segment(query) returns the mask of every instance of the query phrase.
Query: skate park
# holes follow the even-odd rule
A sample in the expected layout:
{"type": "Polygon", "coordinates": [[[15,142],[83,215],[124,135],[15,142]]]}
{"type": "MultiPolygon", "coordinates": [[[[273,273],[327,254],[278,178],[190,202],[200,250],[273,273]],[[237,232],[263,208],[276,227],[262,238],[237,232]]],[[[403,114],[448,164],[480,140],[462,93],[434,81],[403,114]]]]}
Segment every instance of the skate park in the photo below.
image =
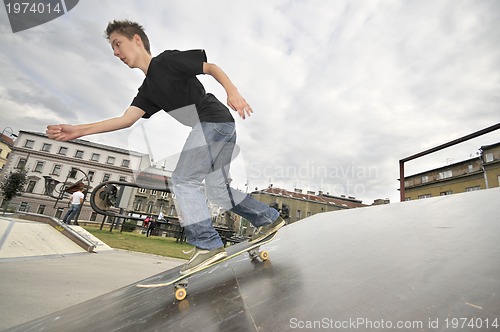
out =
{"type": "MultiPolygon", "coordinates": [[[[175,299],[173,287],[147,289],[135,287],[142,282],[162,282],[169,270],[178,268],[182,261],[156,264],[158,271],[142,276],[128,276],[127,282],[116,289],[42,316],[27,312],[25,321],[5,331],[282,331],[297,329],[369,330],[473,330],[498,328],[500,307],[500,275],[498,241],[500,188],[400,203],[319,214],[284,227],[274,241],[264,246],[270,257],[266,262],[253,262],[244,254],[190,278],[187,298],[180,302],[175,299]]],[[[54,289],[34,280],[23,280],[29,290],[17,290],[18,295],[28,296],[32,291],[45,300],[44,306],[51,306],[54,289]]],[[[1,262],[4,277],[18,264],[37,264],[37,259],[11,260],[1,262]]],[[[84,253],[66,254],[61,270],[73,259],[111,255],[111,253],[84,253]]],[[[26,312],[27,308],[12,308],[20,301],[3,297],[2,305],[12,312],[26,312]]],[[[115,272],[118,280],[126,275],[123,269],[115,272]]],[[[15,297],[16,291],[11,289],[10,296],[15,297]]],[[[131,265],[128,271],[138,271],[131,265]]],[[[44,279],[41,270],[37,278],[44,279]]],[[[84,285],[89,290],[93,285],[84,285]]]]}

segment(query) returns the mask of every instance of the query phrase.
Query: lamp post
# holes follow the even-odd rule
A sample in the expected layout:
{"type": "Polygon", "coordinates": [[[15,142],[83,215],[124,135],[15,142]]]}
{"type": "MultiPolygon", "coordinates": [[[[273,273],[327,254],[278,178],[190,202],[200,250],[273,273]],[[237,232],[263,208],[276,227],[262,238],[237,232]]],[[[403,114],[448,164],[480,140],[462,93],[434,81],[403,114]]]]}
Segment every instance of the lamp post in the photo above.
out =
{"type": "Polygon", "coordinates": [[[19,136],[13,133],[13,129],[10,127],[5,127],[2,131],[0,135],[1,136],[3,136],[5,131],[8,129],[10,129],[10,133],[9,136],[12,137],[16,137],[16,138],[19,136]]]}

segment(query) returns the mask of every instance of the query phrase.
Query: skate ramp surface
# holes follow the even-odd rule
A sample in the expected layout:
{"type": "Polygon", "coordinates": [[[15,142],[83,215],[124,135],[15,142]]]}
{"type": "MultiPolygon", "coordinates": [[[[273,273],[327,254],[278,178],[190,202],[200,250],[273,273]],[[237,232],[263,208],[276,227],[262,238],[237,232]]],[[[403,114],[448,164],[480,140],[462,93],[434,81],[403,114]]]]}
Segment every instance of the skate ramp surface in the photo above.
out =
{"type": "MultiPolygon", "coordinates": [[[[269,261],[252,263],[245,254],[189,279],[188,297],[180,302],[175,301],[173,288],[141,289],[134,284],[80,304],[8,330],[15,331],[281,331],[300,329],[319,330],[323,329],[372,331],[391,330],[452,330],[471,331],[496,329],[500,322],[500,254],[498,238],[500,231],[500,188],[423,200],[319,214],[282,228],[275,240],[264,247],[270,254],[269,261]]],[[[164,281],[166,272],[137,283],[164,281]]]]}
{"type": "Polygon", "coordinates": [[[0,217],[0,259],[6,259],[20,257],[26,257],[50,255],[61,255],[87,252],[78,245],[63,235],[59,231],[48,224],[18,219],[0,217]]]}

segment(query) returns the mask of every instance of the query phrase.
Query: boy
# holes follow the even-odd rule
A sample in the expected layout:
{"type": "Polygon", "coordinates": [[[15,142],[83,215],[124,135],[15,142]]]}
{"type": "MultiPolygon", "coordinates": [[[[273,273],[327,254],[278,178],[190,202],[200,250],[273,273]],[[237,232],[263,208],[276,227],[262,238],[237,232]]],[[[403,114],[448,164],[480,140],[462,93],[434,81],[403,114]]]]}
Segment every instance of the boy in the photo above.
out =
{"type": "Polygon", "coordinates": [[[213,227],[206,199],[249,220],[257,228],[257,232],[250,237],[250,242],[257,242],[278,231],[285,223],[276,210],[229,186],[229,167],[236,139],[234,120],[228,108],[211,94],[207,94],[203,86],[196,76],[200,74],[209,74],[223,86],[227,94],[227,104],[245,120],[253,111],[223,70],[216,65],[208,62],[204,50],[180,51],[166,51],[152,58],[148,37],[141,26],[135,22],[115,20],[109,23],[105,32],[116,57],[131,68],[139,68],[146,76],[135,98],[122,116],[94,123],[75,125],[51,125],[47,127],[47,133],[49,138],[61,141],[71,140],[82,136],[118,130],[129,127],[141,118],[148,118],[157,112],[163,110],[174,116],[179,122],[191,126],[192,130],[187,139],[175,170],[172,174],[172,191],[176,195],[178,209],[187,240],[195,249],[192,258],[181,268],[181,274],[189,273],[227,256],[219,234],[213,227]],[[204,181],[205,192],[201,189],[204,181]]]}

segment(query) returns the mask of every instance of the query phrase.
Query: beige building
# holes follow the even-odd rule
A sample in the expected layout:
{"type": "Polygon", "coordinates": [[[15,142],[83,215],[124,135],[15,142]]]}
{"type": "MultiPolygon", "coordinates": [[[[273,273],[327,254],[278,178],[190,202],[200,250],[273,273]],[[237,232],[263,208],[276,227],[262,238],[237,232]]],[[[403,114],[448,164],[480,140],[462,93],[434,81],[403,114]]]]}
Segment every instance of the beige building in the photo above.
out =
{"type": "Polygon", "coordinates": [[[365,207],[361,200],[356,200],[354,197],[334,196],[321,192],[317,193],[309,191],[304,194],[301,189],[296,189],[292,192],[284,189],[270,187],[263,190],[252,192],[252,196],[258,200],[263,202],[269,205],[273,205],[281,210],[288,209],[289,224],[311,216],[318,213],[354,208],[365,207]]]}
{"type": "MultiPolygon", "coordinates": [[[[3,177],[11,171],[22,168],[27,169],[28,183],[22,196],[14,198],[11,203],[14,209],[29,212],[38,213],[61,218],[68,206],[68,195],[55,204],[57,200],[46,195],[45,190],[46,179],[56,180],[59,184],[55,188],[53,195],[58,196],[63,183],[74,183],[81,181],[87,186],[87,175],[89,182],[89,193],[92,188],[105,181],[132,181],[134,175],[132,167],[141,163],[145,155],[140,153],[78,139],[66,142],[60,142],[51,140],[43,133],[20,131],[18,136],[14,143],[6,165],[1,173],[3,177]]],[[[91,220],[97,220],[97,215],[89,205],[89,194],[80,214],[80,219],[91,220]]],[[[0,200],[3,205],[3,200],[0,195],[0,200]]]]}
{"type": "Polygon", "coordinates": [[[7,136],[8,135],[1,134],[0,137],[0,173],[6,164],[14,143],[13,139],[7,136]]]}
{"type": "Polygon", "coordinates": [[[494,187],[499,187],[500,177],[500,143],[496,143],[491,145],[482,146],[478,157],[473,158],[456,163],[420,173],[405,177],[405,201],[473,191],[486,189],[494,187]]]}

